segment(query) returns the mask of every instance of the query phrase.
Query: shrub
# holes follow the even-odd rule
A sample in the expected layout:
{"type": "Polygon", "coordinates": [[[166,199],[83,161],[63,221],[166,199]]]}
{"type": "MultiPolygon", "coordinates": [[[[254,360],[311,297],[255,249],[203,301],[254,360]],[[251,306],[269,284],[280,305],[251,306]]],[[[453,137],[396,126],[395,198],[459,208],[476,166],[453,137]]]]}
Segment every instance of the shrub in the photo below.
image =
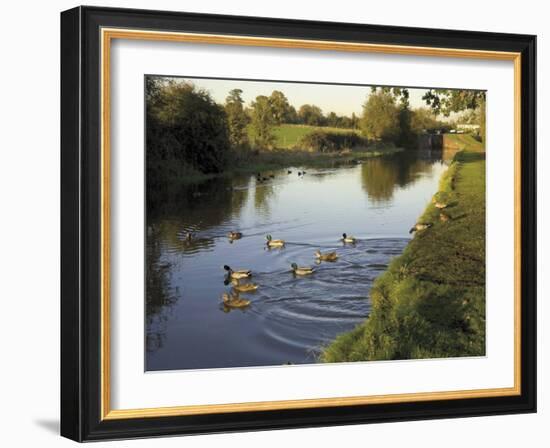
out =
{"type": "Polygon", "coordinates": [[[367,146],[368,140],[357,135],[359,134],[348,132],[338,132],[322,131],[318,130],[310,133],[301,138],[297,145],[298,148],[314,152],[336,152],[360,146],[367,146]]]}

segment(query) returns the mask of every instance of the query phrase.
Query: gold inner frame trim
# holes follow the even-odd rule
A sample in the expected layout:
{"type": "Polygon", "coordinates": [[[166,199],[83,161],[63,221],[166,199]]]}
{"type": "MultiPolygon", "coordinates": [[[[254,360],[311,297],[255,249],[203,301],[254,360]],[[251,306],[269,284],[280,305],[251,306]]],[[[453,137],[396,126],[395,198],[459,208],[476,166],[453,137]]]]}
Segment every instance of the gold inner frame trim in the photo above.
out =
{"type": "Polygon", "coordinates": [[[130,29],[101,28],[101,242],[101,373],[101,419],[105,420],[193,415],[220,413],[311,408],[390,403],[511,396],[521,394],[521,172],[521,53],[477,50],[328,41],[268,38],[241,36],[149,31],[130,29]],[[515,257],[514,266],[514,387],[503,388],[415,393],[272,401],[130,409],[111,409],[110,322],[110,128],[110,51],[112,39],[124,39],[222,45],[228,45],[368,53],[437,57],[446,57],[514,61],[514,253],[515,257]]]}

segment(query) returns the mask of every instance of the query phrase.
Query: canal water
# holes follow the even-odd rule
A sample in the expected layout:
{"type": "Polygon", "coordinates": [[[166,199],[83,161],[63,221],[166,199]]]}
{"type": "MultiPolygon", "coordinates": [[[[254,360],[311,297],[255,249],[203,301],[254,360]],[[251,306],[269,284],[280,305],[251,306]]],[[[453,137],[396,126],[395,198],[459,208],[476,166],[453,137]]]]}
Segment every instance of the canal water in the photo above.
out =
{"type": "Polygon", "coordinates": [[[371,307],[369,292],[372,283],[386,268],[391,259],[401,253],[411,237],[408,232],[437,190],[439,180],[446,167],[441,152],[412,151],[375,158],[360,163],[316,169],[290,166],[280,170],[260,173],[265,180],[258,181],[256,174],[214,179],[190,185],[170,196],[148,195],[146,263],[146,370],[173,370],[313,363],[317,361],[320,350],[339,334],[350,330],[368,317],[371,307]],[[231,285],[224,284],[224,264],[236,269],[251,269],[253,274],[250,280],[260,286],[256,292],[240,295],[252,303],[244,309],[229,309],[222,304],[222,294],[231,292],[231,285]],[[338,261],[316,264],[315,250],[338,252],[338,261]],[[290,263],[315,267],[314,275],[305,277],[293,276],[290,263]],[[283,249],[267,249],[266,234],[287,241],[283,249]],[[357,238],[356,244],[345,244],[339,240],[344,232],[357,238]],[[233,241],[227,238],[228,231],[242,231],[243,238],[233,241]],[[192,232],[192,240],[186,241],[187,232],[192,232]]]}

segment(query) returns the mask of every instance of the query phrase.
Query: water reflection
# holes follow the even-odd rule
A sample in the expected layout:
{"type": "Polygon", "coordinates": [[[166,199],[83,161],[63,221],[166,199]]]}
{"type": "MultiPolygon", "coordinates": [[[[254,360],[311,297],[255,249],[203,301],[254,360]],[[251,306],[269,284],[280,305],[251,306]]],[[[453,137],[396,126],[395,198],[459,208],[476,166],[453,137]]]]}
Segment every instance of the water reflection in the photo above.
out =
{"type": "Polygon", "coordinates": [[[362,165],[362,171],[361,175],[362,185],[368,196],[371,201],[378,203],[388,202],[392,200],[395,189],[399,187],[403,188],[416,180],[421,176],[426,175],[430,175],[435,161],[439,160],[440,152],[419,151],[413,154],[409,153],[399,154],[392,156],[373,159],[362,165]]]}
{"type": "Polygon", "coordinates": [[[176,297],[175,293],[170,286],[170,271],[172,267],[170,263],[161,261],[161,234],[158,226],[151,226],[148,230],[146,254],[146,347],[147,351],[153,351],[162,347],[166,332],[165,328],[170,312],[172,306],[176,301],[176,297]]]}
{"type": "Polygon", "coordinates": [[[263,174],[260,181],[255,175],[213,179],[169,193],[148,192],[147,213],[146,302],[147,370],[202,368],[308,363],[315,362],[319,350],[339,333],[350,330],[370,313],[368,293],[373,280],[386,268],[392,257],[401,253],[409,238],[408,230],[437,189],[439,178],[445,167],[440,154],[416,152],[368,160],[361,164],[308,169],[305,176],[297,176],[300,166],[263,174]],[[230,309],[222,303],[222,294],[231,292],[232,284],[224,284],[224,263],[235,269],[253,269],[252,282],[259,285],[257,292],[240,294],[251,304],[244,309],[230,309]],[[296,278],[290,272],[291,262],[303,266],[315,266],[316,272],[308,277],[296,278]],[[266,250],[265,239],[267,233],[288,243],[282,249],[266,250]],[[315,264],[317,249],[323,253],[336,251],[339,257],[335,262],[315,264]],[[344,232],[359,238],[356,245],[345,245],[339,240],[344,232]],[[231,231],[242,231],[242,239],[231,240],[226,235],[231,231]],[[184,238],[188,231],[193,233],[190,241],[184,238]]]}

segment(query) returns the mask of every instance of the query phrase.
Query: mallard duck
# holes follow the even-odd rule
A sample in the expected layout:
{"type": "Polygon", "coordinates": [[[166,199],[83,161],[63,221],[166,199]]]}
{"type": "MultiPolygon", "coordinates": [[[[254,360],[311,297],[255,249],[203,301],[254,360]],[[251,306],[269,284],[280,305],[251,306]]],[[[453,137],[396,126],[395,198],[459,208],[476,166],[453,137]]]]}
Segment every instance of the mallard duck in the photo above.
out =
{"type": "Polygon", "coordinates": [[[441,222],[448,222],[451,218],[448,214],[444,213],[440,213],[439,217],[441,222]]]}
{"type": "Polygon", "coordinates": [[[233,289],[238,292],[252,292],[257,290],[259,286],[256,284],[252,283],[240,284],[238,280],[234,279],[232,281],[233,289]]]}
{"type": "Polygon", "coordinates": [[[234,231],[230,231],[229,233],[228,231],[227,237],[232,240],[241,239],[242,237],[242,233],[240,232],[234,231]]]}
{"type": "Polygon", "coordinates": [[[448,207],[448,204],[447,204],[443,202],[436,201],[434,204],[434,206],[438,209],[443,209],[448,207]]]}
{"type": "Polygon", "coordinates": [[[274,240],[271,235],[267,235],[266,238],[267,242],[266,243],[268,247],[282,247],[285,245],[285,241],[280,239],[274,240]]]}
{"type": "Polygon", "coordinates": [[[316,258],[322,261],[336,261],[338,258],[338,254],[335,252],[328,252],[324,254],[323,255],[319,249],[315,253],[316,258]]]}
{"type": "Polygon", "coordinates": [[[222,268],[228,272],[228,276],[232,279],[238,279],[250,277],[252,275],[252,271],[250,270],[232,270],[228,265],[224,265],[222,268]]]}
{"type": "Polygon", "coordinates": [[[301,276],[313,274],[315,269],[311,267],[298,267],[297,263],[292,263],[291,266],[293,273],[297,275],[301,275],[301,276]]]}
{"type": "Polygon", "coordinates": [[[342,234],[342,239],[341,239],[344,243],[348,243],[355,244],[357,240],[356,239],[355,237],[351,236],[349,236],[345,233],[342,234]]]}
{"type": "Polygon", "coordinates": [[[193,233],[191,232],[187,232],[184,237],[184,241],[188,242],[192,240],[193,238],[193,233]]]}
{"type": "Polygon", "coordinates": [[[222,293],[222,298],[224,305],[225,306],[231,308],[241,308],[248,307],[252,301],[244,299],[241,299],[238,294],[232,294],[230,295],[226,293],[224,293],[223,295],[222,293]]]}
{"type": "Polygon", "coordinates": [[[417,231],[420,231],[425,230],[433,226],[433,224],[431,223],[417,223],[410,229],[409,233],[411,234],[417,231]]]}

